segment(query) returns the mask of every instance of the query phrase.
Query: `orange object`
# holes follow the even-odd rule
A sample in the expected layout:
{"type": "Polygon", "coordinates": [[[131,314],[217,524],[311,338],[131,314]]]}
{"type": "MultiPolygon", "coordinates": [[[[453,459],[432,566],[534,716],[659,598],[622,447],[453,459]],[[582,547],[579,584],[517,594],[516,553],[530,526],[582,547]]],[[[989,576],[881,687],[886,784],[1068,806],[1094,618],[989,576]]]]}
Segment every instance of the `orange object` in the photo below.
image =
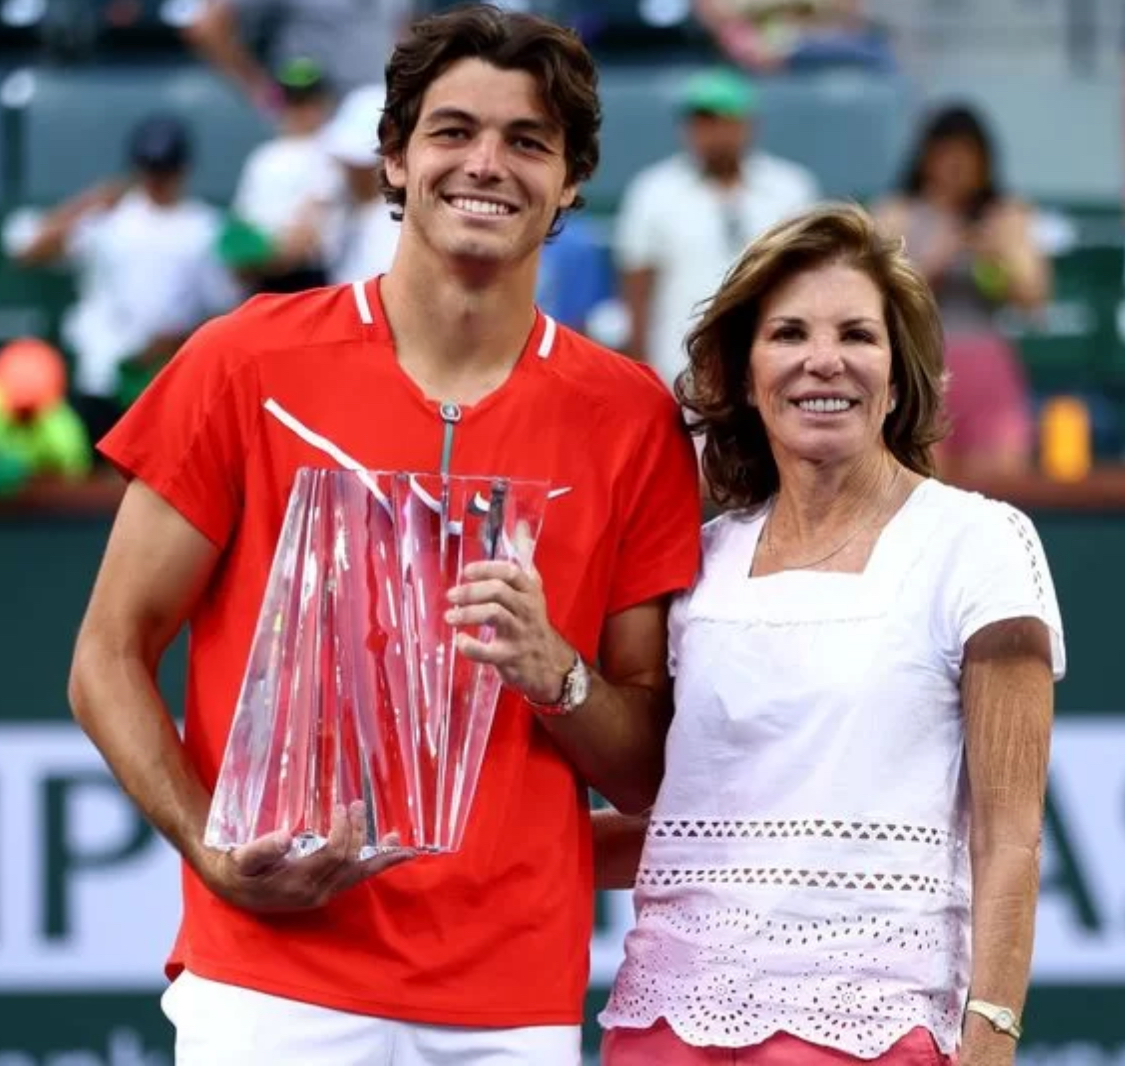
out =
{"type": "Polygon", "coordinates": [[[64,398],[66,392],[67,372],[64,360],[60,353],[48,343],[35,338],[20,338],[11,341],[0,350],[0,390],[6,409],[12,412],[37,412],[51,409],[64,398]]]}
{"type": "Polygon", "coordinates": [[[1089,409],[1080,398],[1069,396],[1057,396],[1047,401],[1043,407],[1040,426],[1040,459],[1043,472],[1050,478],[1061,481],[1077,481],[1087,476],[1092,465],[1092,435],[1089,409]]]}

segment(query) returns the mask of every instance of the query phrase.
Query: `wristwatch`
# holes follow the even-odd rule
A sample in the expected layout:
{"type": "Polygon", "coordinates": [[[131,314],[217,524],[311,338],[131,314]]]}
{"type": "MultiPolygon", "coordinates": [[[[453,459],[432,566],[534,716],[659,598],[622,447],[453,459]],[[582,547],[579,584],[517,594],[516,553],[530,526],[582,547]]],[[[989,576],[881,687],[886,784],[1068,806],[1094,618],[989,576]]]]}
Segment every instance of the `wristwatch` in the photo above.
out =
{"type": "Polygon", "coordinates": [[[988,1020],[996,1032],[1005,1034],[1018,1041],[1022,1034],[1022,1027],[1019,1020],[1010,1008],[1000,1006],[978,999],[971,999],[966,1006],[966,1012],[972,1012],[980,1015],[988,1020]]]}
{"type": "Polygon", "coordinates": [[[524,697],[537,713],[546,716],[567,716],[576,712],[588,699],[590,687],[590,672],[581,656],[576,653],[574,663],[564,676],[561,693],[557,700],[545,704],[524,697]]]}

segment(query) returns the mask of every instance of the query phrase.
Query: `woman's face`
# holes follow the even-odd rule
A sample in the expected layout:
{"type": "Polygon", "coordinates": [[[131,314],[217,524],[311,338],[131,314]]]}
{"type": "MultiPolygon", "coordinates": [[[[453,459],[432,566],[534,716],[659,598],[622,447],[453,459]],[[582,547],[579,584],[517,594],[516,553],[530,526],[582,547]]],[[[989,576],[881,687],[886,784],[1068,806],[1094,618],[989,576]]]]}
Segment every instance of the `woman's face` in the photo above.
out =
{"type": "Polygon", "coordinates": [[[985,164],[978,145],[968,137],[958,136],[940,139],[931,144],[924,158],[922,176],[923,192],[957,202],[968,200],[980,191],[986,180],[985,164]]]}
{"type": "Polygon", "coordinates": [[[868,275],[846,264],[834,263],[812,268],[791,277],[766,296],[750,354],[750,400],[760,413],[775,458],[781,466],[787,458],[822,463],[851,462],[882,450],[882,430],[895,392],[891,380],[892,354],[881,291],[868,275]]]}

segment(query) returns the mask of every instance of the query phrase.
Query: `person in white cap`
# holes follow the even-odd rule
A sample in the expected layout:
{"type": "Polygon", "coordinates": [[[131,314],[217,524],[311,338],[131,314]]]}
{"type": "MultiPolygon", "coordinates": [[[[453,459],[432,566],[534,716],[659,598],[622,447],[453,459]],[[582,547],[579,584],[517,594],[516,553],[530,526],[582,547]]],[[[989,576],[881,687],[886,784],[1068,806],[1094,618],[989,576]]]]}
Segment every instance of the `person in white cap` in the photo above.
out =
{"type": "Polygon", "coordinates": [[[328,153],[341,167],[346,195],[331,225],[329,275],[332,283],[354,282],[385,273],[389,268],[398,244],[399,228],[381,191],[376,170],[377,129],[385,99],[385,88],[381,85],[371,85],[354,90],[346,96],[324,134],[324,145],[328,153]]]}

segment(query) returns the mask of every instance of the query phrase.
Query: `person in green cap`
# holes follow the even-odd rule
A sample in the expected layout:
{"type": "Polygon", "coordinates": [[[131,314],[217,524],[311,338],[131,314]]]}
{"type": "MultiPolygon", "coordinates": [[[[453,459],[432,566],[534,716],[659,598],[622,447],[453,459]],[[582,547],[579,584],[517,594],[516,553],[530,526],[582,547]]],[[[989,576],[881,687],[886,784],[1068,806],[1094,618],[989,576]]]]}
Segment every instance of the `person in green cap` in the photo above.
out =
{"type": "Polygon", "coordinates": [[[734,69],[718,68],[699,70],[684,82],[679,100],[686,151],[659,162],[637,174],[625,189],[616,229],[615,255],[631,329],[630,355],[653,366],[669,385],[687,363],[682,343],[700,303],[710,295],[750,240],[764,229],[812,204],[819,196],[816,178],[803,167],[759,150],[754,144],[758,94],[753,84],[734,69]]]}
{"type": "Polygon", "coordinates": [[[323,145],[323,133],[334,106],[333,90],[321,67],[310,58],[296,58],[284,63],[277,73],[276,82],[281,101],[278,136],[256,147],[246,159],[231,206],[231,214],[217,244],[220,257],[241,279],[249,292],[294,292],[327,284],[325,232],[330,214],[343,195],[342,175],[323,145]]]}

